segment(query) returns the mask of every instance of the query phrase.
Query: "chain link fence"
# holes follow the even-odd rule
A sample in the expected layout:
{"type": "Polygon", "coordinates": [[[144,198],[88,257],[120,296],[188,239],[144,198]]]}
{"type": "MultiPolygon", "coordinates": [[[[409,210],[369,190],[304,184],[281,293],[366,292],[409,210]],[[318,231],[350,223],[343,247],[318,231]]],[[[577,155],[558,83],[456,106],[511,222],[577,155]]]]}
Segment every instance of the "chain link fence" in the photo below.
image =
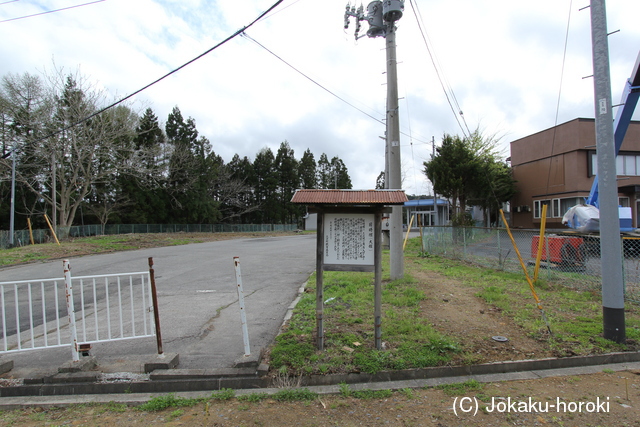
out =
{"type": "MultiPolygon", "coordinates": [[[[421,250],[426,253],[462,260],[486,267],[511,272],[522,273],[522,267],[506,229],[440,226],[422,228],[421,233],[422,237],[421,250]]],[[[550,231],[545,234],[538,278],[546,281],[560,283],[570,287],[582,290],[600,290],[602,285],[600,247],[599,236],[594,235],[582,236],[569,236],[550,231]]],[[[625,300],[640,303],[640,238],[632,237],[621,237],[623,252],[623,271],[625,295],[625,300]]],[[[538,230],[511,230],[516,245],[531,277],[533,277],[540,235],[538,230]]]]}
{"type": "MultiPolygon", "coordinates": [[[[59,240],[76,237],[83,237],[103,235],[158,233],[176,233],[180,232],[199,233],[234,232],[281,232],[294,231],[298,229],[297,224],[109,224],[105,225],[86,225],[66,227],[58,227],[56,232],[59,240]]],[[[32,230],[33,240],[35,244],[52,242],[54,240],[50,230],[42,229],[32,230]]],[[[16,230],[14,234],[14,246],[23,246],[31,243],[29,230],[16,230]]],[[[10,247],[10,231],[0,230],[0,249],[6,249],[10,247]]]]}

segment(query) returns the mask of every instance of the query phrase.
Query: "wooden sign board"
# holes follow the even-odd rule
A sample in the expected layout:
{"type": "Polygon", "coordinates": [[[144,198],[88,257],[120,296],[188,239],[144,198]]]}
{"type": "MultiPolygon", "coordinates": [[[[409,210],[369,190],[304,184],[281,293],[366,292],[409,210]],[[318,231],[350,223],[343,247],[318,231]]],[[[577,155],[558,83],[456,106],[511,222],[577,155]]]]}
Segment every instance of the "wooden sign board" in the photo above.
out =
{"type": "Polygon", "coordinates": [[[323,221],[323,264],[326,271],[344,270],[367,271],[373,271],[375,263],[375,213],[325,213],[323,221]]]}

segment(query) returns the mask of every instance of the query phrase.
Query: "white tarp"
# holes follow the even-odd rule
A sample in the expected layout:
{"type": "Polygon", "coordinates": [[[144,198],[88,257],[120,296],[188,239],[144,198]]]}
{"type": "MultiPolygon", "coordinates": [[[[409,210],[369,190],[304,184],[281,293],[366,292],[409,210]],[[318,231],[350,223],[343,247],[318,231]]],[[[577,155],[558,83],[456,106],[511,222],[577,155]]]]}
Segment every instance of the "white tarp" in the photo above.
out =
{"type": "Polygon", "coordinates": [[[586,233],[599,231],[599,210],[595,206],[589,205],[577,205],[570,208],[563,217],[562,223],[580,232],[586,233]]]}

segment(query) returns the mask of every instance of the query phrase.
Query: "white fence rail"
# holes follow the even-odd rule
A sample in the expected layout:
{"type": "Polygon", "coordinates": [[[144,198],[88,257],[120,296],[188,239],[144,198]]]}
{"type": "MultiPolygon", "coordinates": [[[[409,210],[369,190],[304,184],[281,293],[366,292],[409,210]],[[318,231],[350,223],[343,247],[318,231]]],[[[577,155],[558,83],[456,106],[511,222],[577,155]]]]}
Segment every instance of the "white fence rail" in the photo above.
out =
{"type": "Polygon", "coordinates": [[[72,277],[69,262],[64,260],[64,278],[4,282],[0,282],[1,328],[0,353],[5,353],[54,347],[71,346],[73,360],[79,360],[80,345],[155,336],[156,328],[150,271],[141,272],[72,277]]]}

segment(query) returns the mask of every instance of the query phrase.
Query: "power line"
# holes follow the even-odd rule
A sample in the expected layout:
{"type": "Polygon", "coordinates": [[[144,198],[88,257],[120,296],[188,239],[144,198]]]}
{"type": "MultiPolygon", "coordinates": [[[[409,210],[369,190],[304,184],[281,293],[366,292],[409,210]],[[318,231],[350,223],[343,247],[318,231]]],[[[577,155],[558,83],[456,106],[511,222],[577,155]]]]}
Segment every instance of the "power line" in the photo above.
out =
{"type": "Polygon", "coordinates": [[[6,4],[16,2],[21,0],[10,0],[8,1],[7,1],[0,3],[0,5],[4,5],[6,4]]]}
{"type": "MultiPolygon", "coordinates": [[[[377,118],[338,95],[312,78],[272,51],[254,39],[245,32],[241,36],[253,42],[266,51],[295,71],[313,83],[338,99],[353,108],[370,118],[381,124],[385,124],[383,120],[377,118]]],[[[401,132],[402,135],[408,136],[414,140],[421,142],[426,144],[426,142],[414,137],[408,133],[401,132]]]]}
{"type": "Polygon", "coordinates": [[[249,24],[236,31],[225,39],[206,51],[150,83],[115,102],[80,120],[64,128],[40,138],[33,142],[43,141],[43,140],[56,135],[81,124],[90,119],[97,116],[131,98],[189,65],[205,56],[211,52],[244,32],[244,31],[252,26],[285,0],[279,0],[249,24]]]}
{"type": "Polygon", "coordinates": [[[461,129],[464,136],[466,137],[465,129],[459,119],[458,114],[460,115],[468,133],[471,134],[464,118],[464,116],[453,91],[449,84],[443,78],[440,69],[443,67],[439,67],[434,52],[432,52],[425,32],[422,26],[422,18],[416,3],[415,6],[413,0],[409,0],[422,37],[435,70],[437,76],[446,98],[457,122],[461,129]]]}
{"type": "Polygon", "coordinates": [[[278,59],[295,71],[307,79],[327,92],[340,100],[381,124],[385,124],[382,120],[375,117],[356,106],[351,103],[330,90],[301,71],[266,47],[251,37],[245,32],[242,36],[253,42],[278,59]]]}
{"type": "MultiPolygon", "coordinates": [[[[0,23],[12,21],[19,20],[51,13],[77,8],[105,1],[107,0],[97,0],[92,2],[71,6],[67,7],[53,10],[37,13],[35,14],[12,18],[0,21],[0,23]]],[[[1,4],[10,3],[10,1],[4,3],[0,3],[1,4]]],[[[19,0],[12,0],[17,1],[19,0]]]]}
{"type": "MultiPolygon", "coordinates": [[[[562,90],[566,60],[567,49],[569,36],[570,25],[571,21],[572,3],[573,0],[571,0],[569,6],[569,11],[568,15],[564,46],[562,63],[560,75],[560,81],[559,85],[554,127],[551,148],[551,155],[553,155],[555,146],[559,113],[562,90]]],[[[546,192],[549,192],[551,169],[552,165],[550,160],[547,178],[546,188],[546,192]]]]}

